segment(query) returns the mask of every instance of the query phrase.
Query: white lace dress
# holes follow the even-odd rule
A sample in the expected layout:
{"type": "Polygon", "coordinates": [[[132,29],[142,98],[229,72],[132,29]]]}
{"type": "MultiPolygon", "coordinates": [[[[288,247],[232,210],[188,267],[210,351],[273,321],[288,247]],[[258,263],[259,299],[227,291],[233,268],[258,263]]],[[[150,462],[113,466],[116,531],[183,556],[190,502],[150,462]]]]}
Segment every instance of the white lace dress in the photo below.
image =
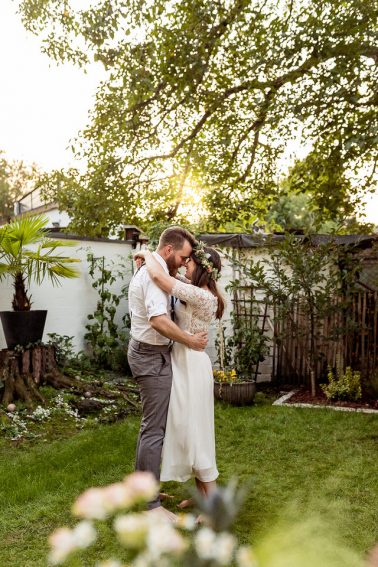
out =
{"type": "MultiPolygon", "coordinates": [[[[162,459],[161,480],[185,482],[193,476],[204,482],[214,481],[218,475],[215,452],[214,413],[213,380],[211,361],[206,353],[193,350],[179,343],[175,343],[172,350],[172,362],[173,378],[162,459]]],[[[218,300],[208,291],[177,280],[171,294],[186,303],[177,302],[175,308],[175,320],[181,329],[192,334],[202,331],[208,331],[209,326],[215,315],[218,300]]]]}

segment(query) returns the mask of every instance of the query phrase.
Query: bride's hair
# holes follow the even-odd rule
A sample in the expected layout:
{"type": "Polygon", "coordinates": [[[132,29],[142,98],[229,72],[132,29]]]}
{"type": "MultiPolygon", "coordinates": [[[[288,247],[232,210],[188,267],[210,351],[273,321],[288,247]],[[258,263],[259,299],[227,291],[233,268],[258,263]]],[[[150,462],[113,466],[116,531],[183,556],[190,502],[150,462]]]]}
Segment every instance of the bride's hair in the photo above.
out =
{"type": "Polygon", "coordinates": [[[211,266],[204,266],[201,262],[201,257],[197,257],[195,249],[193,251],[192,256],[191,256],[196,265],[191,278],[191,284],[200,287],[207,286],[212,293],[217,297],[218,303],[216,314],[216,318],[220,319],[224,313],[225,304],[224,300],[218,289],[214,276],[214,272],[218,275],[221,270],[221,259],[218,253],[215,249],[208,247],[204,247],[203,249],[206,254],[207,262],[205,262],[211,266]]]}

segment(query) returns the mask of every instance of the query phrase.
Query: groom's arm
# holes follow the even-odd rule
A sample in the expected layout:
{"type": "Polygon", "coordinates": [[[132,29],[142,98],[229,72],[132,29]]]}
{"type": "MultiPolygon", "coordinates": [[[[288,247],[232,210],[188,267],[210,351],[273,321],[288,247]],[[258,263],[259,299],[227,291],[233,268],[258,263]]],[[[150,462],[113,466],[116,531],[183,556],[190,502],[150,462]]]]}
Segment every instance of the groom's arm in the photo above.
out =
{"type": "Polygon", "coordinates": [[[208,336],[206,332],[202,332],[191,335],[183,331],[166,315],[160,315],[149,318],[151,327],[162,335],[171,340],[181,343],[194,350],[203,351],[208,343],[208,336]]]}

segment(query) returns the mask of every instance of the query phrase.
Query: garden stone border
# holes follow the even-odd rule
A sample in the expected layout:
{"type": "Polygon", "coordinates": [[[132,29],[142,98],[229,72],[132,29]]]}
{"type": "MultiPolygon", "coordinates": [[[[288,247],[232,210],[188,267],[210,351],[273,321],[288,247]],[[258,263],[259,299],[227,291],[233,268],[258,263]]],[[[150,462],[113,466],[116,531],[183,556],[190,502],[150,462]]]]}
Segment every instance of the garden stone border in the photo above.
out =
{"type": "Polygon", "coordinates": [[[373,409],[369,408],[366,409],[362,408],[351,408],[338,406],[326,405],[315,404],[299,403],[287,403],[287,401],[299,390],[295,389],[277,399],[272,405],[277,406],[295,407],[306,408],[321,408],[330,409],[338,411],[351,412],[365,413],[374,414],[378,414],[378,410],[373,409]]]}

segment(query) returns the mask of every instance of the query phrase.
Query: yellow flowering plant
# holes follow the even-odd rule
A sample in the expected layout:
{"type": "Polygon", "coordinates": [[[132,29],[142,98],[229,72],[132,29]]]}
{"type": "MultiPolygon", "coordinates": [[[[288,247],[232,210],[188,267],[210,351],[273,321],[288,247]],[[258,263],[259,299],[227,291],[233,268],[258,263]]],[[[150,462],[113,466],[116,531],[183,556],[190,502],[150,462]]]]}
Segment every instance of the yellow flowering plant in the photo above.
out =
{"type": "Polygon", "coordinates": [[[215,381],[222,383],[229,383],[231,384],[237,381],[238,381],[238,377],[237,373],[235,369],[228,370],[222,369],[214,369],[213,372],[214,377],[215,381]]]}

